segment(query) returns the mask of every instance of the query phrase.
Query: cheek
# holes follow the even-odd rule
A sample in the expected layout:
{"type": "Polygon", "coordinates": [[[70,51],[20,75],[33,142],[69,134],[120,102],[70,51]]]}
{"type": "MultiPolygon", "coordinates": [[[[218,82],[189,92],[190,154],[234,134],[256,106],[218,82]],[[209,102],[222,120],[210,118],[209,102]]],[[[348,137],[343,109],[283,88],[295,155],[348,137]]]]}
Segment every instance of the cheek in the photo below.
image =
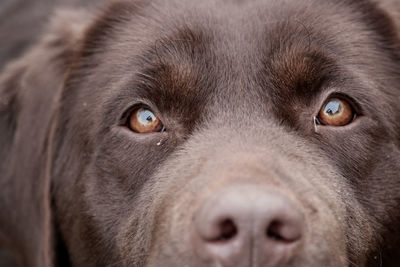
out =
{"type": "Polygon", "coordinates": [[[374,160],[375,162],[374,156],[387,141],[387,134],[382,132],[382,125],[377,125],[376,122],[366,117],[360,117],[354,121],[351,125],[346,126],[348,129],[329,129],[325,127],[319,127],[318,130],[319,135],[315,136],[315,143],[319,145],[321,151],[327,159],[328,164],[332,165],[345,179],[356,182],[359,181],[364,180],[370,171],[371,167],[375,165],[374,160]]]}
{"type": "Polygon", "coordinates": [[[104,228],[102,233],[109,235],[118,252],[127,266],[143,266],[147,255],[142,251],[151,245],[153,217],[156,212],[153,203],[157,194],[152,187],[155,182],[153,177],[157,170],[169,153],[167,143],[163,145],[164,150],[151,141],[139,143],[129,139],[124,136],[119,135],[105,138],[104,144],[93,154],[98,155],[88,167],[84,178],[87,212],[91,217],[95,218],[99,226],[104,228]],[[139,256],[132,257],[132,253],[139,256]]]}
{"type": "Polygon", "coordinates": [[[149,134],[152,136],[144,136],[133,133],[123,127],[119,127],[114,129],[104,137],[101,144],[99,144],[97,149],[94,169],[100,180],[97,182],[105,184],[112,183],[122,191],[124,196],[126,195],[130,196],[133,192],[140,191],[141,188],[163,163],[176,145],[170,136],[163,133],[149,134]]]}
{"type": "MultiPolygon", "coordinates": [[[[364,179],[357,181],[356,191],[357,197],[364,206],[365,209],[371,217],[375,218],[380,221],[374,224],[378,229],[380,225],[390,225],[392,221],[400,221],[400,214],[397,203],[400,198],[400,193],[398,189],[400,188],[400,181],[399,177],[400,169],[400,150],[388,143],[388,144],[381,146],[374,151],[375,153],[374,162],[370,167],[368,174],[364,179]]],[[[391,238],[397,236],[392,232],[391,238]]],[[[378,233],[379,229],[376,230],[378,233]]]]}

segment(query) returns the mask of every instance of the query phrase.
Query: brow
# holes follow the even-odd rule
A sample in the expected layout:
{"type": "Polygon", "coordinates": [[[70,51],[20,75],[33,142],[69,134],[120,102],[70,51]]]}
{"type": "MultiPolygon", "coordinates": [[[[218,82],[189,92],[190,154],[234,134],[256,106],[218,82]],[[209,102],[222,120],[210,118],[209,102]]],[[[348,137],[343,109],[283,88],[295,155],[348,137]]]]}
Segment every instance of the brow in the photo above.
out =
{"type": "Polygon", "coordinates": [[[318,32],[313,36],[311,31],[304,26],[299,27],[289,28],[277,28],[268,33],[269,38],[266,42],[264,49],[263,62],[264,69],[260,73],[268,78],[268,82],[272,84],[274,89],[279,91],[274,95],[288,95],[308,98],[319,93],[323,88],[321,84],[338,78],[339,73],[339,68],[335,59],[331,57],[333,47],[325,47],[318,32]]]}
{"type": "MultiPolygon", "coordinates": [[[[155,96],[169,98],[173,97],[179,99],[187,97],[198,87],[201,79],[200,74],[205,73],[209,67],[205,59],[210,51],[208,50],[205,38],[205,34],[199,29],[194,29],[187,27],[182,27],[173,31],[169,36],[157,39],[149,49],[140,56],[140,64],[144,68],[135,76],[138,80],[151,86],[137,92],[146,98],[155,96]]],[[[205,84],[201,87],[205,88],[205,84]]]]}

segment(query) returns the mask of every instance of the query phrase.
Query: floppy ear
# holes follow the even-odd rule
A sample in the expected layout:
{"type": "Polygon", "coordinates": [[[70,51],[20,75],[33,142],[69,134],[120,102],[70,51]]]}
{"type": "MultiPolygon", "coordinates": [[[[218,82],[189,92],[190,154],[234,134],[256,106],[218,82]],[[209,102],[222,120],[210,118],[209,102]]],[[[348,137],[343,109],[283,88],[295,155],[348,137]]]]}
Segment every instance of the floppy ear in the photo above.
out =
{"type": "Polygon", "coordinates": [[[90,16],[85,12],[64,10],[57,12],[46,32],[36,45],[29,50],[26,54],[6,67],[0,77],[0,236],[0,245],[11,251],[15,259],[21,266],[44,267],[52,266],[55,255],[53,249],[54,245],[53,238],[50,188],[51,184],[50,174],[51,160],[47,155],[52,145],[53,120],[63,85],[64,78],[86,29],[90,21],[90,16]]]}
{"type": "Polygon", "coordinates": [[[387,14],[389,18],[392,22],[395,28],[395,30],[400,42],[400,1],[396,0],[375,0],[375,3],[387,14]]]}

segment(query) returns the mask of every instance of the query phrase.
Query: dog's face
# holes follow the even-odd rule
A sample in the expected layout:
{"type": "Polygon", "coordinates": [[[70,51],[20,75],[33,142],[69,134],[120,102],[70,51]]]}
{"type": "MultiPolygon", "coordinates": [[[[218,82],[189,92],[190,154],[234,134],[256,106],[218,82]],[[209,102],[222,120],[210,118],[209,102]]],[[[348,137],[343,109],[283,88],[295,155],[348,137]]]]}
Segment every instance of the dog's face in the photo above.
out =
{"type": "Polygon", "coordinates": [[[59,244],[57,256],[60,261],[66,258],[75,266],[360,266],[396,263],[395,248],[400,235],[396,226],[400,223],[400,177],[400,46],[394,23],[386,13],[367,1],[308,1],[185,1],[121,2],[113,4],[84,31],[80,45],[69,59],[60,104],[51,133],[50,159],[54,223],[59,244]]]}

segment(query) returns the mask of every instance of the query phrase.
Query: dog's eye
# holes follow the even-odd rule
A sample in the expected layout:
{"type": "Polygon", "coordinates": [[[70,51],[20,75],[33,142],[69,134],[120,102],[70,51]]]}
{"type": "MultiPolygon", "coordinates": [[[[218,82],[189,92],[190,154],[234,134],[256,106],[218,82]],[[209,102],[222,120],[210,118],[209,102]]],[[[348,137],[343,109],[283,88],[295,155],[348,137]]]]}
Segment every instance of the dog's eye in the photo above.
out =
{"type": "Polygon", "coordinates": [[[337,97],[331,98],[327,100],[321,109],[318,115],[318,120],[321,124],[325,125],[336,126],[344,126],[352,122],[355,117],[355,113],[351,105],[347,100],[337,97]]]}
{"type": "Polygon", "coordinates": [[[131,130],[138,133],[143,133],[160,132],[164,130],[164,127],[161,121],[150,109],[143,107],[139,107],[132,112],[128,119],[128,125],[131,130]]]}

